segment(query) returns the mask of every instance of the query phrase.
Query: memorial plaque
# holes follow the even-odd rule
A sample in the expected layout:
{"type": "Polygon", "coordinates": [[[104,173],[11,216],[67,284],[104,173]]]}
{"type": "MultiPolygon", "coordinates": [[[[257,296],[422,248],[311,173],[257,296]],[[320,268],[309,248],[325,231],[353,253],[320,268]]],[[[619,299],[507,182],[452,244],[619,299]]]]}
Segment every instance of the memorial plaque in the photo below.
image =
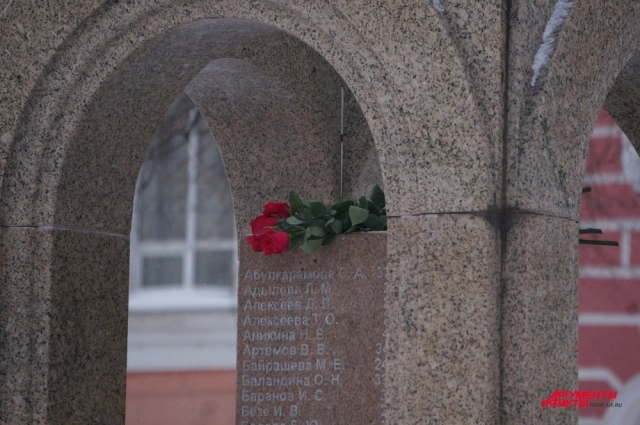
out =
{"type": "Polygon", "coordinates": [[[247,243],[241,243],[239,277],[236,425],[353,425],[382,423],[382,379],[384,372],[384,294],[386,267],[386,233],[366,233],[340,236],[331,244],[309,255],[296,248],[281,255],[267,256],[252,251],[247,243]]]}

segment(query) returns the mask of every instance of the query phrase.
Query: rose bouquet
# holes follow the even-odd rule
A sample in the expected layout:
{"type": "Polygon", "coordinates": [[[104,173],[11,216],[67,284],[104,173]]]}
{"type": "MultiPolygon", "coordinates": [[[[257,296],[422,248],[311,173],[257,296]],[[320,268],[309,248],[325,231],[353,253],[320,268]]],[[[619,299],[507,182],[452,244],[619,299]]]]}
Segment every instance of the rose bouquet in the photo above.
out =
{"type": "Polygon", "coordinates": [[[263,214],[251,221],[252,234],[247,239],[253,250],[257,252],[263,252],[267,255],[280,254],[297,243],[301,241],[301,249],[307,253],[313,253],[321,246],[330,244],[337,234],[386,230],[387,224],[384,193],[377,184],[371,192],[369,199],[363,196],[358,200],[347,198],[341,198],[335,201],[332,205],[328,206],[319,201],[311,200],[302,200],[296,192],[290,192],[287,203],[269,202],[264,207],[263,214]]]}

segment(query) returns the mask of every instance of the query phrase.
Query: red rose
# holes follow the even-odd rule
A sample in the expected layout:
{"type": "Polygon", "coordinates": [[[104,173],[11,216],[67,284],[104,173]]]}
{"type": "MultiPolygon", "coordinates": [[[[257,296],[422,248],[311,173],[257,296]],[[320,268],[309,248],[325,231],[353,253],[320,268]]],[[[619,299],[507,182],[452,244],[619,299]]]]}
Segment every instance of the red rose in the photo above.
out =
{"type": "Polygon", "coordinates": [[[280,218],[286,218],[290,216],[289,208],[290,210],[290,206],[286,203],[268,202],[264,207],[263,216],[268,217],[274,215],[280,218]]]}
{"type": "Polygon", "coordinates": [[[270,228],[265,228],[256,235],[260,240],[261,248],[265,255],[281,254],[288,248],[290,241],[288,233],[276,231],[270,228]]]}
{"type": "Polygon", "coordinates": [[[263,216],[259,216],[250,222],[251,228],[254,235],[265,228],[274,226],[278,223],[278,219],[274,217],[263,216]]]}
{"type": "Polygon", "coordinates": [[[270,227],[266,227],[247,237],[247,241],[251,246],[253,251],[258,252],[263,252],[267,255],[277,254],[281,254],[288,248],[290,241],[288,233],[284,232],[276,231],[270,227]]]}
{"type": "Polygon", "coordinates": [[[256,235],[252,235],[247,237],[248,242],[251,246],[253,251],[256,252],[261,252],[262,250],[260,237],[256,235]]]}

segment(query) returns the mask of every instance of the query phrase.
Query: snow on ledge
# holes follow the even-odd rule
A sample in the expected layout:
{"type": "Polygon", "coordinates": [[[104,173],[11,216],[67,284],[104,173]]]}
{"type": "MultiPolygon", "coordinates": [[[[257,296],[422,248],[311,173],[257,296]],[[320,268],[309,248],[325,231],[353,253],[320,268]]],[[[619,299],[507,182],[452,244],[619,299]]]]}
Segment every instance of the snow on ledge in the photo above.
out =
{"type": "Polygon", "coordinates": [[[440,14],[444,14],[445,10],[441,0],[433,0],[433,3],[434,7],[440,14]]]}
{"type": "Polygon", "coordinates": [[[531,83],[531,87],[535,86],[537,80],[541,69],[546,64],[554,49],[554,44],[555,40],[552,35],[563,23],[573,5],[573,1],[569,0],[558,0],[551,17],[547,23],[542,39],[542,43],[539,48],[535,56],[532,68],[534,73],[531,83]]]}

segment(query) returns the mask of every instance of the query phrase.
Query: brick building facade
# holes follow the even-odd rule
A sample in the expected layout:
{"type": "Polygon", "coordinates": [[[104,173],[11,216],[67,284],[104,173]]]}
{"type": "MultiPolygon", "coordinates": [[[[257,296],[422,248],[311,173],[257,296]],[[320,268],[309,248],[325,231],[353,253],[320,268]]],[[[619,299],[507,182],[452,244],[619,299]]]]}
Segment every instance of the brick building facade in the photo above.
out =
{"type": "Polygon", "coordinates": [[[622,407],[580,409],[580,425],[640,425],[640,161],[637,154],[625,136],[610,116],[602,110],[595,126],[585,168],[584,186],[591,186],[593,191],[582,196],[580,228],[601,228],[604,235],[581,235],[585,239],[603,239],[619,241],[620,247],[581,245],[579,254],[580,268],[579,305],[579,389],[584,390],[609,390],[618,391],[617,401],[622,403],[622,407]]]}

